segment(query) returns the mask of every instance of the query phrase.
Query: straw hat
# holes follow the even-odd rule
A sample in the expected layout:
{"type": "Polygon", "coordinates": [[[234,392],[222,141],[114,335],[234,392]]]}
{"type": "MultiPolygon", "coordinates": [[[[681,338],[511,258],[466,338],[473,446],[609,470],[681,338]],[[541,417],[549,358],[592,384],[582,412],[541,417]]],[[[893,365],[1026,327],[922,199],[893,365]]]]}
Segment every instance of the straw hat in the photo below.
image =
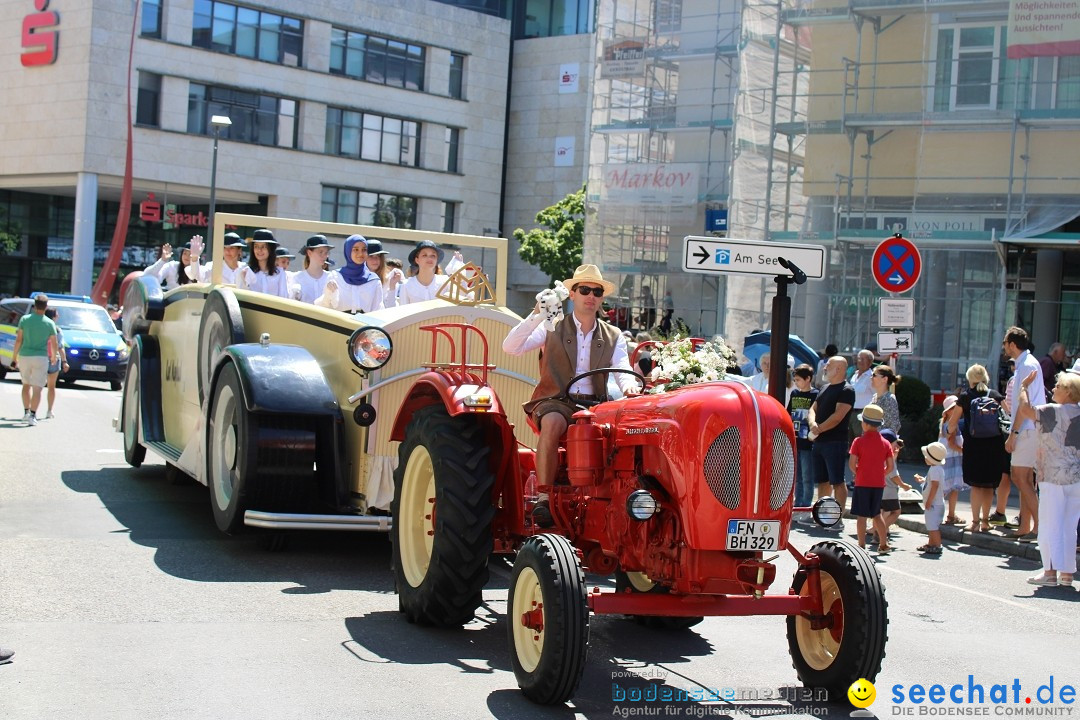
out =
{"type": "Polygon", "coordinates": [[[939,442],[935,442],[924,446],[921,449],[923,455],[928,464],[933,465],[944,465],[946,461],[946,457],[947,451],[945,445],[939,442]]]}
{"type": "Polygon", "coordinates": [[[564,285],[569,289],[573,290],[574,286],[580,283],[589,283],[601,285],[603,287],[605,296],[613,293],[615,289],[614,283],[604,280],[597,266],[590,264],[586,264],[578,267],[574,273],[574,276],[564,281],[564,285]]]}
{"type": "Polygon", "coordinates": [[[882,425],[884,421],[884,413],[882,408],[875,404],[869,404],[864,407],[862,412],[858,416],[858,420],[872,426],[878,427],[882,425]]]}

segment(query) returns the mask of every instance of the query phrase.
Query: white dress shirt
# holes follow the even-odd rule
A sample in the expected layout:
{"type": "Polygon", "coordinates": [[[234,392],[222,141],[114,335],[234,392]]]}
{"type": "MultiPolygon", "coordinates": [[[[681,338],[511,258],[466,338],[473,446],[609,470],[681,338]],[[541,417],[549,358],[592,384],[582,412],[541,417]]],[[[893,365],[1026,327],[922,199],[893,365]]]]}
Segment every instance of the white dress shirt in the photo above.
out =
{"type": "Polygon", "coordinates": [[[176,260],[167,260],[160,258],[155,263],[144,270],[144,274],[153,276],[158,280],[164,290],[170,290],[179,286],[178,277],[180,262],[176,260]]]}
{"type": "MultiPolygon", "coordinates": [[[[352,311],[372,312],[384,308],[383,289],[381,282],[376,279],[360,285],[352,285],[345,282],[340,275],[335,279],[337,283],[337,295],[334,303],[325,305],[333,309],[345,312],[352,311]]],[[[330,299],[323,295],[324,300],[330,299]]]]}
{"type": "Polygon", "coordinates": [[[245,287],[251,290],[285,298],[289,298],[288,279],[285,271],[279,270],[271,276],[264,271],[252,271],[248,267],[247,272],[243,273],[245,287]]]}
{"type": "Polygon", "coordinates": [[[870,367],[865,371],[860,374],[857,370],[848,381],[855,391],[855,403],[853,408],[857,410],[862,410],[866,405],[871,403],[872,399],[875,394],[871,382],[874,368],[870,367]]]}
{"type": "Polygon", "coordinates": [[[311,275],[308,268],[297,273],[292,282],[300,287],[300,300],[309,304],[313,304],[315,300],[323,294],[326,284],[331,278],[335,279],[339,286],[345,283],[336,271],[323,271],[321,275],[317,278],[311,275]]]}
{"type": "MultiPolygon", "coordinates": [[[[548,332],[543,323],[545,315],[533,312],[512,329],[503,342],[503,350],[511,355],[521,355],[530,351],[540,349],[545,345],[548,332]]],[[[575,316],[571,314],[576,330],[576,338],[577,346],[575,375],[591,370],[591,343],[596,329],[596,325],[587,333],[582,332],[580,323],[575,316]]],[[[625,337],[620,334],[617,338],[610,366],[631,371],[625,337]]],[[[624,373],[613,373],[608,376],[614,379],[624,394],[632,390],[640,389],[640,383],[634,376],[624,373]]],[[[579,381],[570,388],[570,393],[589,395],[594,394],[591,377],[579,381]]]]}
{"type": "MultiPolygon", "coordinates": [[[[184,269],[188,277],[194,281],[204,283],[210,283],[212,275],[213,261],[197,266],[197,269],[193,264],[184,269]]],[[[237,273],[243,273],[241,268],[247,266],[243,263],[238,261],[237,268],[230,268],[226,262],[222,267],[222,284],[239,285],[236,278],[237,273]]]]}
{"type": "MultiPolygon", "coordinates": [[[[1027,393],[1029,404],[1033,407],[1046,404],[1045,390],[1040,362],[1031,355],[1029,351],[1025,350],[1015,360],[1015,370],[1012,382],[1007,386],[1006,397],[1007,406],[1010,412],[1010,416],[1014,417],[1017,404],[1014,394],[1018,392],[1018,383],[1022,381],[1034,370],[1037,374],[1035,380],[1028,386],[1027,393]]],[[[1025,419],[1018,426],[1014,425],[1012,430],[1025,431],[1035,427],[1031,419],[1025,419]]]]}

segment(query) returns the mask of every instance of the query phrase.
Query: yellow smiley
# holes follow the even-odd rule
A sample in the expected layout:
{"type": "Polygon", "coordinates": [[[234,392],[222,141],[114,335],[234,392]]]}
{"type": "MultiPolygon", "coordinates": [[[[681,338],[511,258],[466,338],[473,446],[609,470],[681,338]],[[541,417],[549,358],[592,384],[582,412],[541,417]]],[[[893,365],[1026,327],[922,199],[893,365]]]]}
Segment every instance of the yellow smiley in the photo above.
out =
{"type": "Polygon", "coordinates": [[[852,705],[858,708],[865,708],[871,705],[874,701],[876,697],[876,690],[873,684],[865,678],[861,678],[850,686],[847,694],[852,705]]]}

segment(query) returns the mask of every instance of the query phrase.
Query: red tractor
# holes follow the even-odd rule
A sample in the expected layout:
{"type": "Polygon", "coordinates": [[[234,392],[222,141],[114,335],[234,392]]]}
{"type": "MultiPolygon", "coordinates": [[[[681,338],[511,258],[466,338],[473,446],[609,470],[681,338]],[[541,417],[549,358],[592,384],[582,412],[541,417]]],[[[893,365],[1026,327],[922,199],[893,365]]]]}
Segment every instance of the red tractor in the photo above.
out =
{"type": "MultiPolygon", "coordinates": [[[[529,520],[535,481],[534,451],[519,441],[488,381],[487,339],[474,325],[424,327],[433,334],[431,360],[398,413],[392,437],[401,442],[393,505],[393,562],[400,609],[410,622],[457,627],[469,622],[480,605],[491,553],[516,554],[509,594],[509,640],[515,676],[525,696],[541,704],[563,703],[574,694],[582,675],[587,652],[590,613],[622,614],[661,628],[684,629],[708,616],[786,615],[788,644],[799,679],[808,687],[825,688],[839,698],[857,678],[875,679],[884,656],[888,605],[871,556],[847,542],[826,539],[804,554],[789,544],[795,464],[793,425],[781,403],[738,382],[707,383],[584,407],[575,415],[559,453],[559,478],[554,486],[535,488],[548,493],[556,527],[540,530],[529,520]],[[786,550],[799,564],[789,587],[769,595],[777,570],[772,561],[786,550]],[[616,591],[586,588],[584,572],[615,577],[616,591]],[[467,339],[479,340],[478,362],[471,363],[467,339]],[[436,363],[437,350],[449,344],[449,362],[436,363]]],[[[820,524],[836,523],[841,509],[827,497],[812,509],[820,524]]],[[[589,373],[626,371],[603,367],[571,379],[569,386],[589,373]]]]}

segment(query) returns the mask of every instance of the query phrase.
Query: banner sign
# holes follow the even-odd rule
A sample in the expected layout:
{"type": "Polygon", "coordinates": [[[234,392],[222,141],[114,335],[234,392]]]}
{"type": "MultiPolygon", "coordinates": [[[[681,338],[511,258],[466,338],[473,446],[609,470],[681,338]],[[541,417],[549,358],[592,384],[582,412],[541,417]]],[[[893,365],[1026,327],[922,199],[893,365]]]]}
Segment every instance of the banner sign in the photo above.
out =
{"type": "Polygon", "coordinates": [[[641,163],[637,164],[612,164],[604,166],[600,203],[641,206],[646,205],[686,206],[697,204],[700,180],[700,169],[697,163],[641,163]]]}
{"type": "Polygon", "coordinates": [[[631,39],[625,39],[616,41],[605,41],[603,47],[603,56],[601,62],[601,77],[606,79],[621,78],[643,77],[645,73],[645,40],[631,39]]]}
{"type": "Polygon", "coordinates": [[[1011,59],[1045,56],[1067,56],[1080,55],[1080,0],[1009,0],[1009,21],[1007,31],[1007,57],[1011,59]]]}

